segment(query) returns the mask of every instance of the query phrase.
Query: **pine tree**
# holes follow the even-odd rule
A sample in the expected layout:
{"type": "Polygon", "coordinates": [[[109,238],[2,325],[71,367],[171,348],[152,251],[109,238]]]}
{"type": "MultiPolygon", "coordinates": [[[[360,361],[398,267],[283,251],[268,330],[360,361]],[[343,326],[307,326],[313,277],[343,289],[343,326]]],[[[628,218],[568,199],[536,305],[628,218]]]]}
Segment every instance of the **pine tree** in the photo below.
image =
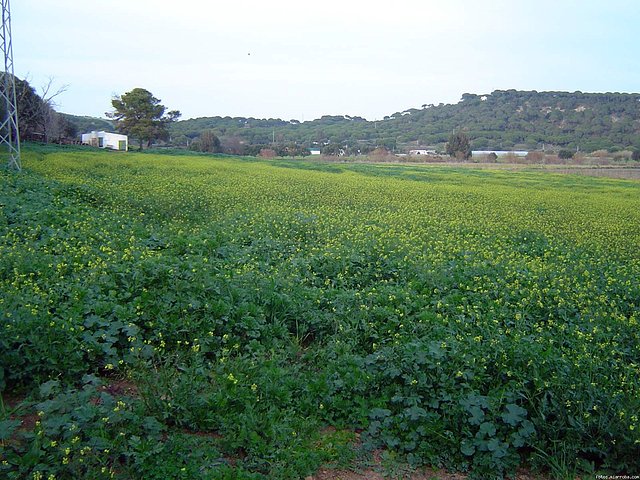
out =
{"type": "Polygon", "coordinates": [[[465,160],[470,158],[472,153],[471,148],[469,137],[462,131],[456,131],[450,136],[448,142],[446,146],[446,153],[452,157],[461,160],[465,160]]]}

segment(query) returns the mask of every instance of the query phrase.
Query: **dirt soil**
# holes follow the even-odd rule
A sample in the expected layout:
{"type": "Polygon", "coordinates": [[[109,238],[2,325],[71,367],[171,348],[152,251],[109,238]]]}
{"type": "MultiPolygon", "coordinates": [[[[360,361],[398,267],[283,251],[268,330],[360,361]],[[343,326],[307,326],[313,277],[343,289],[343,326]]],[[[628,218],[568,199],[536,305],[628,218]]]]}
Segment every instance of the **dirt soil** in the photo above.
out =
{"type": "Polygon", "coordinates": [[[113,396],[120,396],[139,397],[138,388],[131,380],[116,378],[108,379],[104,385],[100,389],[108,393],[113,396]]]}
{"type": "MultiPolygon", "coordinates": [[[[467,480],[468,476],[460,473],[450,473],[442,469],[425,468],[414,471],[408,469],[398,468],[393,472],[385,471],[383,464],[383,452],[380,450],[374,450],[370,462],[364,467],[360,468],[356,467],[348,469],[321,468],[316,474],[306,477],[305,480],[389,480],[393,479],[412,480],[467,480]]],[[[550,480],[549,478],[539,475],[534,475],[521,468],[514,477],[506,477],[510,480],[550,480]]]]}
{"type": "MultiPolygon", "coordinates": [[[[467,480],[467,475],[455,473],[449,473],[443,470],[434,470],[428,469],[416,472],[394,475],[384,475],[381,468],[370,468],[357,471],[345,470],[322,469],[314,475],[306,477],[305,480],[388,480],[391,478],[396,478],[406,480],[467,480]]],[[[518,473],[510,480],[549,480],[545,477],[531,474],[523,471],[518,473]]]]}

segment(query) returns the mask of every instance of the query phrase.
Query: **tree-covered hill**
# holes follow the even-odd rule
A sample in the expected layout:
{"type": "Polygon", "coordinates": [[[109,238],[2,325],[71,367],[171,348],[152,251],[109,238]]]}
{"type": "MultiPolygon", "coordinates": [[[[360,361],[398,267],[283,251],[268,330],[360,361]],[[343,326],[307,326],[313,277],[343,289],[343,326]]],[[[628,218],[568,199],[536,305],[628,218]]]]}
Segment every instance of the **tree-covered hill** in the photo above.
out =
{"type": "MultiPolygon", "coordinates": [[[[420,146],[442,150],[453,130],[465,130],[474,150],[503,149],[577,149],[587,152],[603,149],[613,151],[631,148],[640,149],[640,93],[616,93],[548,92],[505,90],[496,90],[490,94],[482,95],[465,93],[457,104],[424,105],[395,113],[378,120],[369,121],[363,118],[345,115],[327,116],[311,121],[233,117],[204,117],[175,122],[170,126],[171,144],[185,147],[207,130],[213,133],[222,140],[222,148],[229,153],[255,154],[261,147],[275,145],[291,149],[293,145],[309,148],[342,149],[350,153],[367,152],[381,145],[397,152],[420,146]]],[[[77,127],[79,132],[95,129],[109,129],[109,125],[106,120],[67,116],[77,127]]]]}
{"type": "Polygon", "coordinates": [[[316,144],[337,143],[351,148],[359,146],[384,146],[396,148],[413,144],[443,147],[453,129],[463,129],[467,131],[474,149],[507,149],[516,148],[539,149],[544,144],[587,151],[602,149],[614,150],[640,146],[640,94],[613,93],[549,92],[498,90],[486,95],[464,94],[457,104],[426,105],[393,114],[376,121],[368,121],[360,117],[340,116],[327,116],[302,123],[296,120],[260,119],[237,117],[211,117],[192,119],[176,122],[172,127],[173,139],[186,141],[185,137],[194,138],[208,128],[224,139],[234,139],[249,144],[288,143],[299,143],[310,147],[316,144]]]}
{"type": "Polygon", "coordinates": [[[62,115],[65,119],[76,127],[78,134],[87,133],[93,131],[113,131],[114,127],[112,120],[98,118],[87,116],[80,116],[63,113],[62,115]]]}
{"type": "MultiPolygon", "coordinates": [[[[512,148],[518,146],[529,148],[541,148],[543,143],[589,151],[600,149],[614,149],[640,145],[640,94],[543,92],[509,91],[495,91],[489,95],[464,94],[458,104],[412,110],[410,115],[394,114],[390,120],[398,125],[407,125],[406,131],[419,132],[419,139],[428,143],[436,143],[445,139],[451,129],[462,128],[467,130],[475,148],[512,148]]],[[[402,127],[394,130],[400,132],[402,127]]]]}

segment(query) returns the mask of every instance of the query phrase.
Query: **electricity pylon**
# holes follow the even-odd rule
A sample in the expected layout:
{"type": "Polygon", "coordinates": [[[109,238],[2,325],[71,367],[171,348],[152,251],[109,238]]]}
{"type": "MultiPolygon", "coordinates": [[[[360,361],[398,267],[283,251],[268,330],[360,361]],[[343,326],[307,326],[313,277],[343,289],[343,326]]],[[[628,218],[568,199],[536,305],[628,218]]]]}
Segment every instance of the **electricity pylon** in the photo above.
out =
{"type": "Polygon", "coordinates": [[[10,8],[9,0],[0,0],[2,9],[2,27],[0,31],[0,47],[4,56],[4,69],[1,73],[0,88],[0,109],[4,108],[4,115],[0,124],[0,150],[3,152],[8,152],[8,167],[21,171],[20,152],[20,140],[18,122],[18,117],[14,71],[12,47],[11,26],[10,8]]]}

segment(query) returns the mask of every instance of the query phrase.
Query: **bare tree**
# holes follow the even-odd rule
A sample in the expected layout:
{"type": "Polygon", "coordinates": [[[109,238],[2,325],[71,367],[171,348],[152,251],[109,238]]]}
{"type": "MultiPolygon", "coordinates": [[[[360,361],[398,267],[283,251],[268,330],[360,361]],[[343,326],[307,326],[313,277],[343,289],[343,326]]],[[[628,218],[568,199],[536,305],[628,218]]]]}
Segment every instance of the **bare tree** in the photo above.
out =
{"type": "Polygon", "coordinates": [[[54,110],[57,105],[54,100],[54,99],[63,93],[67,91],[70,85],[66,84],[61,86],[56,90],[54,90],[54,77],[49,77],[47,82],[40,89],[41,93],[40,96],[42,101],[40,114],[43,132],[43,140],[45,143],[49,143],[50,138],[59,136],[61,128],[60,115],[54,110]]]}

